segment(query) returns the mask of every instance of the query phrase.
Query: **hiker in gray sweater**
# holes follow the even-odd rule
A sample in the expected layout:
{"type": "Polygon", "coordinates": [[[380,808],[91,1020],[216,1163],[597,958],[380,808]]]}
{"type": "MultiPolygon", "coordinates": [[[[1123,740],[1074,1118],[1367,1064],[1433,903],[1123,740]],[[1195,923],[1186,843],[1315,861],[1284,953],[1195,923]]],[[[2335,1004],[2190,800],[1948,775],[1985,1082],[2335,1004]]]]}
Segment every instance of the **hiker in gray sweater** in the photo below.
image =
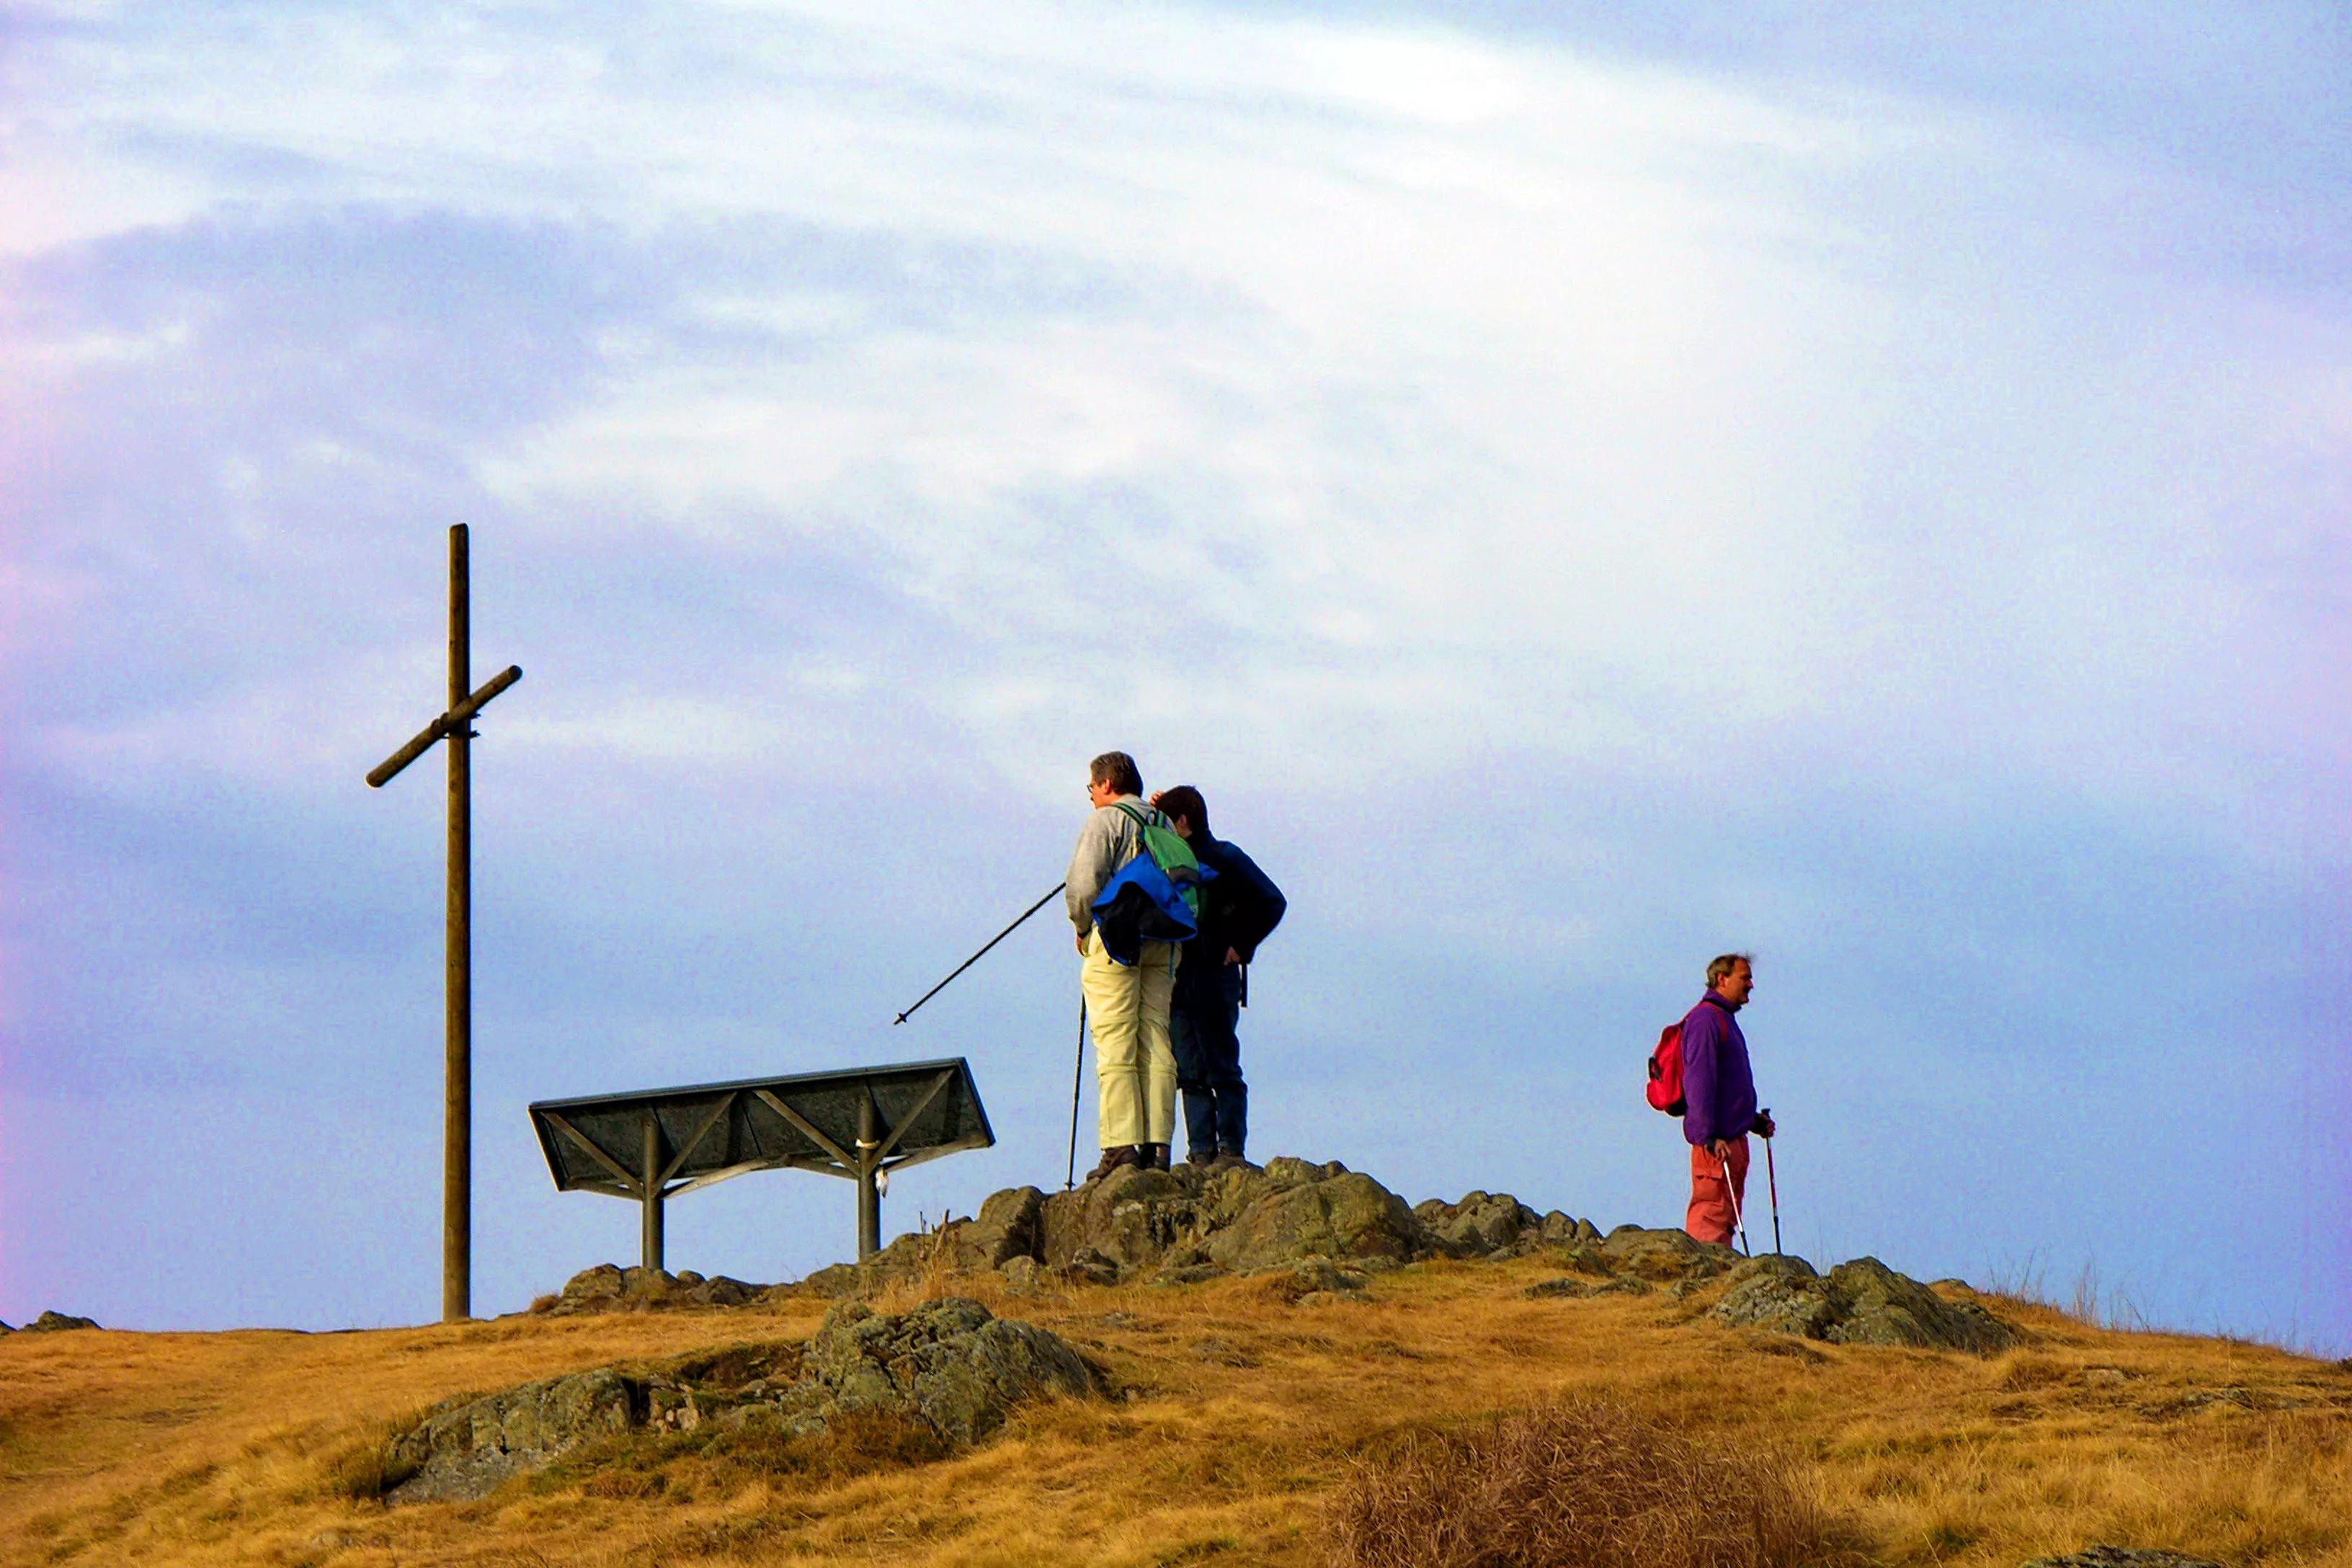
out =
{"type": "Polygon", "coordinates": [[[1139,818],[1159,817],[1157,810],[1143,802],[1140,774],[1130,756],[1116,751],[1096,757],[1090,764],[1087,797],[1095,808],[1080,835],[1067,875],[1067,907],[1082,958],[1081,986],[1097,1063],[1099,1163],[1087,1179],[1097,1180],[1127,1163],[1168,1170],[1173,1129],[1177,1076],[1170,1035],[1171,998],[1181,950],[1173,943],[1145,941],[1136,964],[1118,964],[1105,951],[1092,905],[1112,877],[1143,850],[1139,818]]]}

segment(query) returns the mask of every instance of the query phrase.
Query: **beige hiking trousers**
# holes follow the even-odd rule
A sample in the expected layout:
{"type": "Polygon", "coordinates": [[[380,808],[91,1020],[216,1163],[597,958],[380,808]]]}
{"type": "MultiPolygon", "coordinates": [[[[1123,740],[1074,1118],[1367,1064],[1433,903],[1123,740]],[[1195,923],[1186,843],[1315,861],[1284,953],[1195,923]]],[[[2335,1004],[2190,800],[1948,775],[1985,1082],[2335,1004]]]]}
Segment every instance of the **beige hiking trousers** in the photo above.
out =
{"type": "Polygon", "coordinates": [[[1079,977],[1098,1068],[1098,1148],[1172,1142],[1177,1076],[1170,1033],[1171,996],[1181,949],[1172,943],[1143,942],[1137,965],[1118,965],[1103,951],[1099,930],[1089,931],[1079,977]]]}

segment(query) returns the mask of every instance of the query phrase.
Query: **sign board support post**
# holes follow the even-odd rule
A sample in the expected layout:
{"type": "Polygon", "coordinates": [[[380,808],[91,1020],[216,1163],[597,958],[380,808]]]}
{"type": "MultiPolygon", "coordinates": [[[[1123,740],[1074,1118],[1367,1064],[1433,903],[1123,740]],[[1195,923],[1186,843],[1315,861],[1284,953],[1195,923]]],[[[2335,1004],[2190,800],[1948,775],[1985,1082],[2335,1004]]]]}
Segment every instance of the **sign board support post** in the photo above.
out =
{"type": "Polygon", "coordinates": [[[880,1248],[880,1198],[876,1173],[881,1157],[878,1111],[871,1092],[862,1093],[858,1100],[857,1172],[857,1220],[858,1253],[860,1263],[871,1258],[880,1248]]]}
{"type": "Polygon", "coordinates": [[[442,1300],[444,1321],[463,1321],[470,1318],[471,1055],[470,1003],[470,742],[472,721],[488,702],[521,678],[520,667],[512,666],[469,693],[468,528],[451,526],[447,709],[366,777],[371,787],[382,787],[437,742],[447,742],[447,836],[445,931],[445,1107],[442,1300]]]}
{"type": "Polygon", "coordinates": [[[644,1268],[656,1272],[663,1270],[665,1248],[664,1174],[661,1131],[657,1117],[649,1110],[645,1119],[642,1172],[642,1198],[641,1250],[644,1268]]]}

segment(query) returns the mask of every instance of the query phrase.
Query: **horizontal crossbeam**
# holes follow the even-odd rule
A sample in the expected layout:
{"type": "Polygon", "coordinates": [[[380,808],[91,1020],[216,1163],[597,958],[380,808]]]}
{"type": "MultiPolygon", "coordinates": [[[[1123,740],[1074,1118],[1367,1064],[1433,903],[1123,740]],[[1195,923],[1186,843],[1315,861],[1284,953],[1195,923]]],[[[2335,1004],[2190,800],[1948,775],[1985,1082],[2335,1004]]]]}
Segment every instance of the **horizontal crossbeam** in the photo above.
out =
{"type": "Polygon", "coordinates": [[[519,666],[511,666],[490,679],[451,710],[438,717],[383,763],[365,776],[370,787],[382,787],[438,741],[467,725],[489,701],[521,679],[522,671],[519,666]]]}

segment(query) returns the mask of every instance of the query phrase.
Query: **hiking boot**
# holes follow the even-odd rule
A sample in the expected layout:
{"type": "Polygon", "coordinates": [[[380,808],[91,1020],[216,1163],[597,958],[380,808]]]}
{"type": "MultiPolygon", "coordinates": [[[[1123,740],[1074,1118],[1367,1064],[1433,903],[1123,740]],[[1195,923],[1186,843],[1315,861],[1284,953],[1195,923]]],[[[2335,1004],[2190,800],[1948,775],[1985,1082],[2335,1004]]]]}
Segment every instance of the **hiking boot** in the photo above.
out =
{"type": "Polygon", "coordinates": [[[1103,1149],[1099,1164],[1088,1173],[1085,1180],[1089,1183],[1105,1178],[1121,1167],[1139,1163],[1136,1146],[1116,1146],[1103,1149]]]}
{"type": "Polygon", "coordinates": [[[1219,1150],[1212,1163],[1212,1169],[1220,1172],[1234,1169],[1255,1170],[1258,1168],[1250,1163],[1240,1150],[1219,1150]]]}
{"type": "Polygon", "coordinates": [[[1142,1155],[1141,1163],[1146,1169],[1167,1172],[1171,1169],[1171,1145],[1165,1143],[1153,1143],[1142,1146],[1139,1152],[1142,1155]]]}
{"type": "Polygon", "coordinates": [[[1207,1167],[1213,1165],[1219,1157],[1215,1150],[1193,1149],[1188,1152],[1184,1162],[1191,1167],[1207,1167]]]}

